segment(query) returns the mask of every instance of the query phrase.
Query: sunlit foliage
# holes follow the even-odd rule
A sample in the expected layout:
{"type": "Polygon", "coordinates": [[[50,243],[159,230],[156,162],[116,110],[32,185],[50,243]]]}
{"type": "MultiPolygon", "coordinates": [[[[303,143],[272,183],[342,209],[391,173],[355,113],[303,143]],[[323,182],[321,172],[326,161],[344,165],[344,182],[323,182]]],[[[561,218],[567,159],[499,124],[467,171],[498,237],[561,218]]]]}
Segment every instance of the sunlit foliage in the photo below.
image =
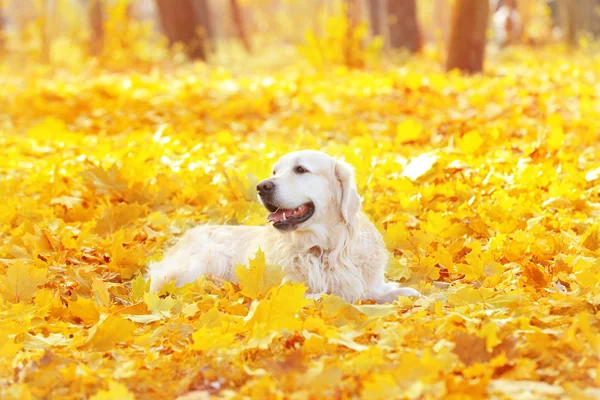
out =
{"type": "Polygon", "coordinates": [[[443,73],[427,61],[415,59],[404,67],[365,72],[333,67],[317,73],[299,66],[281,72],[232,75],[225,70],[191,65],[141,72],[109,72],[92,68],[76,73],[2,69],[0,103],[0,383],[3,399],[54,398],[195,398],[248,396],[252,398],[473,398],[496,395],[500,398],[596,398],[600,392],[599,277],[600,150],[599,59],[555,50],[537,51],[516,50],[511,60],[489,62],[486,75],[471,77],[443,73]],[[388,277],[420,290],[426,297],[417,300],[401,299],[390,305],[348,304],[332,295],[317,301],[304,299],[302,284],[279,284],[280,274],[257,257],[249,271],[240,270],[241,285],[202,279],[179,289],[170,285],[159,294],[150,294],[143,273],[146,265],[187,228],[202,223],[263,224],[267,213],[254,201],[256,181],[270,174],[270,164],[285,152],[305,148],[322,149],[355,165],[364,211],[376,222],[392,254],[388,277]]]}

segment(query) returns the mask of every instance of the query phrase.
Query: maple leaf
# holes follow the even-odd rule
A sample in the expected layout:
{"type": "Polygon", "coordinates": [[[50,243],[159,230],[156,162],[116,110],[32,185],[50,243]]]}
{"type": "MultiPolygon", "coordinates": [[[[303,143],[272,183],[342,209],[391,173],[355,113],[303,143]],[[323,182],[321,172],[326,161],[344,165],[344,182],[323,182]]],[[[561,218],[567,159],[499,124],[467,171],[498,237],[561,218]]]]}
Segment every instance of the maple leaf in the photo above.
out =
{"type": "Polygon", "coordinates": [[[453,337],[453,341],[455,345],[453,351],[466,366],[476,363],[483,363],[489,361],[491,357],[489,353],[486,349],[486,340],[470,333],[462,332],[456,332],[453,337]]]}
{"type": "Polygon", "coordinates": [[[150,284],[150,280],[145,280],[142,274],[138,274],[132,281],[132,298],[135,300],[139,300],[143,298],[144,294],[149,292],[150,284]]]}
{"type": "Polygon", "coordinates": [[[241,293],[253,299],[255,299],[266,293],[270,289],[280,284],[285,275],[280,266],[266,266],[264,254],[260,249],[256,254],[254,259],[250,261],[250,269],[240,264],[236,268],[236,274],[239,280],[241,288],[241,293]]]}
{"type": "Polygon", "coordinates": [[[95,324],[100,319],[100,314],[98,310],[97,305],[95,301],[91,299],[87,299],[80,297],[75,301],[69,301],[69,311],[73,317],[78,318],[85,323],[90,324],[95,324]]]}
{"type": "Polygon", "coordinates": [[[223,332],[222,329],[212,329],[203,327],[193,333],[192,336],[193,343],[191,348],[195,350],[205,351],[214,348],[221,348],[231,346],[235,340],[235,334],[231,332],[223,332]]]}
{"type": "Polygon", "coordinates": [[[101,216],[97,219],[94,231],[102,235],[111,234],[116,232],[123,227],[146,213],[146,207],[136,204],[120,203],[116,205],[106,205],[102,212],[101,216]]]}
{"type": "Polygon", "coordinates": [[[169,297],[161,298],[155,293],[145,293],[143,296],[144,301],[148,307],[149,310],[153,312],[168,312],[172,310],[175,306],[179,304],[177,300],[173,298],[169,297]]]}
{"type": "Polygon", "coordinates": [[[301,327],[301,321],[297,315],[301,309],[308,305],[311,301],[305,298],[304,295],[307,289],[303,284],[288,283],[271,289],[265,299],[260,300],[253,302],[253,307],[246,318],[246,327],[252,330],[254,338],[260,339],[268,337],[275,331],[282,329],[291,330],[299,330],[301,327]]]}
{"type": "Polygon", "coordinates": [[[30,266],[20,261],[16,261],[6,269],[6,276],[0,276],[1,292],[4,299],[13,302],[29,302],[35,295],[38,289],[38,286],[42,284],[46,281],[47,273],[47,269],[30,266]]]}
{"type": "Polygon", "coordinates": [[[455,267],[457,272],[463,273],[465,275],[465,279],[470,280],[477,280],[481,278],[485,275],[485,266],[483,261],[481,258],[481,246],[478,242],[472,243],[472,251],[464,257],[468,264],[457,264],[455,267]]]}
{"type": "Polygon", "coordinates": [[[133,338],[133,333],[137,327],[135,323],[117,315],[110,315],[104,314],[96,324],[90,328],[87,340],[85,341],[84,348],[91,348],[100,351],[105,351],[112,348],[116,344],[128,341],[133,338]]]}
{"type": "Polygon", "coordinates": [[[599,225],[595,225],[590,227],[587,232],[583,236],[582,241],[582,245],[586,248],[591,251],[597,251],[600,247],[599,229],[599,225]]]}
{"type": "Polygon", "coordinates": [[[478,130],[471,130],[463,135],[460,139],[458,143],[458,147],[464,152],[468,154],[474,153],[479,150],[479,148],[483,145],[484,141],[480,134],[478,130]]]}
{"type": "Polygon", "coordinates": [[[96,301],[98,305],[105,307],[110,307],[111,303],[110,296],[107,285],[104,281],[96,277],[94,277],[91,284],[93,293],[96,301]]]}
{"type": "Polygon", "coordinates": [[[129,391],[125,385],[112,381],[108,381],[108,390],[100,390],[94,395],[90,397],[90,400],[135,400],[134,394],[129,391]]]}
{"type": "Polygon", "coordinates": [[[111,194],[111,192],[122,193],[126,191],[128,187],[127,182],[121,177],[120,172],[117,166],[113,164],[108,170],[105,170],[101,167],[94,167],[87,170],[82,173],[83,179],[89,186],[95,190],[96,194],[101,195],[111,194]]]}
{"type": "Polygon", "coordinates": [[[423,125],[417,121],[408,119],[397,125],[396,131],[397,131],[396,141],[401,144],[404,143],[414,141],[419,139],[423,130],[423,125]]]}

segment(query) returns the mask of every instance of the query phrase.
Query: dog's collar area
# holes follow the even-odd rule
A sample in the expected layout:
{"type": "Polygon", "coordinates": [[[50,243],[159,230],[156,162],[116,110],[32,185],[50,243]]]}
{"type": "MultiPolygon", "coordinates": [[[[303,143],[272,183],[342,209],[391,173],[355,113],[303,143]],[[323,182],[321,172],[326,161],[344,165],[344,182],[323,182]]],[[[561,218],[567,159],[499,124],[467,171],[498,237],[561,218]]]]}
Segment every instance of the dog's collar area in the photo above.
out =
{"type": "Polygon", "coordinates": [[[318,257],[322,256],[324,252],[324,249],[319,246],[313,246],[307,251],[312,255],[318,257]]]}

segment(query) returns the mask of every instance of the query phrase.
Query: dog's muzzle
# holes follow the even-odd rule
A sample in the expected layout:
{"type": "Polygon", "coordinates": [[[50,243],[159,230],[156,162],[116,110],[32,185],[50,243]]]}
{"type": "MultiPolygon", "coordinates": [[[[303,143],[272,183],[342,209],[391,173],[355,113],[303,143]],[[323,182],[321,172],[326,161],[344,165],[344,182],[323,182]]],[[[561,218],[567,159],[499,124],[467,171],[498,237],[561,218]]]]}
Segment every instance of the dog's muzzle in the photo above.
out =
{"type": "Polygon", "coordinates": [[[269,180],[261,181],[257,186],[257,190],[263,204],[270,212],[268,219],[276,229],[283,231],[287,231],[295,229],[301,224],[311,218],[315,210],[315,205],[311,202],[303,204],[293,209],[285,209],[278,206],[275,200],[275,194],[276,184],[269,180]]]}

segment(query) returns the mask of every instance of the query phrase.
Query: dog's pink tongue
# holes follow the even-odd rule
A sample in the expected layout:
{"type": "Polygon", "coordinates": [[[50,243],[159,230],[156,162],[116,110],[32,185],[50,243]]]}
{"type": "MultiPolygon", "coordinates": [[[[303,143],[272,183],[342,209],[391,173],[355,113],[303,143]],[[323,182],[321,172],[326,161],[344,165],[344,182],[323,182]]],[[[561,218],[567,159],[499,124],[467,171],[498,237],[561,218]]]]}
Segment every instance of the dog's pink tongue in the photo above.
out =
{"type": "Polygon", "coordinates": [[[274,223],[279,222],[292,215],[293,211],[294,210],[279,210],[277,211],[272,213],[268,215],[268,219],[269,221],[274,223]]]}

